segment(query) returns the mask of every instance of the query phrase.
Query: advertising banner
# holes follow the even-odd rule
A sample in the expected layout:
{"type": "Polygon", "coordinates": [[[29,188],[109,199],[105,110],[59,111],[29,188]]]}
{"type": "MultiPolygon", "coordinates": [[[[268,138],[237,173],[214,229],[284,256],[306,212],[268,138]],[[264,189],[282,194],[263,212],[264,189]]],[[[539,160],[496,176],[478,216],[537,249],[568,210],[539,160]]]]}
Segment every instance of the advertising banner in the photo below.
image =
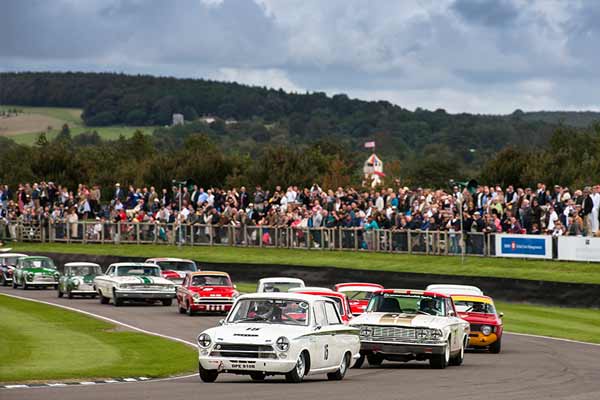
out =
{"type": "Polygon", "coordinates": [[[577,261],[600,262],[600,238],[592,237],[562,236],[558,238],[558,259],[563,260],[577,261]]]}
{"type": "Polygon", "coordinates": [[[496,247],[496,256],[501,257],[532,258],[552,259],[552,237],[548,235],[541,236],[539,235],[522,235],[498,234],[495,235],[496,247]]]}

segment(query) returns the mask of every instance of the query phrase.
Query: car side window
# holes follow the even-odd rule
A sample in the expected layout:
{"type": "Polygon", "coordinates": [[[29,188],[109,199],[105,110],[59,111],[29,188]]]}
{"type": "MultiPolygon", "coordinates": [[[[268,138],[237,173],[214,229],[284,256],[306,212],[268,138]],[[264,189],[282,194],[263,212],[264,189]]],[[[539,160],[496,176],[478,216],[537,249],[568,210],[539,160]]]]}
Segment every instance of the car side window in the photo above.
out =
{"type": "Polygon", "coordinates": [[[321,301],[314,303],[314,309],[315,321],[316,325],[323,327],[324,326],[328,325],[326,316],[322,301],[321,301]]]}
{"type": "Polygon", "coordinates": [[[445,299],[446,307],[446,315],[449,316],[456,316],[452,305],[452,301],[449,299],[445,299]]]}
{"type": "Polygon", "coordinates": [[[327,319],[329,325],[333,325],[342,324],[335,306],[332,303],[328,302],[323,303],[325,307],[325,311],[327,319]]]}
{"type": "Polygon", "coordinates": [[[187,274],[182,283],[182,287],[183,285],[184,287],[188,285],[188,277],[187,274]]]}
{"type": "Polygon", "coordinates": [[[113,267],[109,267],[106,272],[106,275],[112,275],[113,273],[113,267]]]}

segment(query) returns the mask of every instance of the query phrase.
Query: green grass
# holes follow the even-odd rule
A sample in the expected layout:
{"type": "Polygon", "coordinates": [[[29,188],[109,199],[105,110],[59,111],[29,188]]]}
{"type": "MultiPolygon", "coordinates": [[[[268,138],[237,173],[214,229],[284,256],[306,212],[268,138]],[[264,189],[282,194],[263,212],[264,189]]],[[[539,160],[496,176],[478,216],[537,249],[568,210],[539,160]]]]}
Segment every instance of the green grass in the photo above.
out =
{"type": "Polygon", "coordinates": [[[539,306],[501,302],[496,302],[496,308],[505,314],[503,319],[505,330],[512,332],[533,334],[596,343],[600,343],[600,310],[590,309],[539,306]]]}
{"type": "MultiPolygon", "coordinates": [[[[154,126],[124,126],[118,125],[98,127],[90,127],[86,126],[81,118],[82,109],[72,108],[46,107],[31,107],[3,105],[0,110],[17,109],[27,114],[38,114],[58,119],[63,122],[58,126],[52,126],[53,129],[46,133],[48,140],[55,138],[62,127],[62,123],[67,123],[70,128],[72,137],[85,132],[96,130],[101,138],[107,140],[117,140],[121,134],[126,138],[131,137],[135,131],[139,129],[146,134],[151,134],[156,127],[154,126]]],[[[33,132],[22,133],[8,137],[20,144],[29,145],[33,145],[36,141],[41,131],[45,131],[47,127],[41,127],[39,131],[33,132]]]]}
{"type": "Polygon", "coordinates": [[[1,334],[0,341],[0,382],[19,382],[70,379],[86,379],[120,377],[153,377],[168,376],[193,371],[196,366],[196,355],[193,349],[183,344],[152,336],[134,332],[115,330],[116,326],[81,314],[46,305],[0,295],[1,334]]]}
{"type": "MultiPolygon", "coordinates": [[[[551,307],[517,303],[495,302],[497,310],[504,313],[503,321],[505,330],[511,332],[533,334],[596,343],[600,343],[600,310],[576,308],[551,307]]],[[[246,282],[236,282],[237,289],[243,293],[253,293],[256,289],[256,283],[246,282]]]]}
{"type": "Polygon", "coordinates": [[[600,284],[600,269],[597,264],[585,263],[473,257],[467,257],[462,265],[460,257],[448,256],[405,255],[399,254],[315,250],[311,251],[303,250],[198,246],[179,248],[175,246],[157,245],[137,245],[47,244],[15,243],[12,247],[17,251],[25,252],[29,251],[141,257],[185,257],[200,261],[226,263],[273,264],[300,265],[316,267],[322,266],[383,271],[512,278],[565,282],[600,284]]]}

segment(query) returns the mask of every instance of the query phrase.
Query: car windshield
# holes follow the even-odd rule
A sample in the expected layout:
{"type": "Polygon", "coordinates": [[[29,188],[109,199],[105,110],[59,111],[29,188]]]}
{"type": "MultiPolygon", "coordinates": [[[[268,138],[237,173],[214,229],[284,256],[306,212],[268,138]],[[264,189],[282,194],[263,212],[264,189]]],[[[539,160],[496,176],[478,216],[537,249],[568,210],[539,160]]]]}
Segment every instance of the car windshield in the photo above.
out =
{"type": "Polygon", "coordinates": [[[119,266],[117,269],[117,276],[148,276],[159,277],[161,276],[160,272],[160,268],[156,266],[146,266],[130,265],[125,266],[119,266]]]}
{"type": "Polygon", "coordinates": [[[373,292],[367,291],[357,291],[353,290],[345,291],[343,289],[339,291],[342,292],[347,296],[349,300],[369,300],[373,297],[373,292]]]}
{"type": "Polygon", "coordinates": [[[266,292],[287,292],[290,290],[288,289],[303,287],[303,285],[299,283],[295,282],[267,282],[269,283],[264,283],[263,287],[263,291],[266,292]]]}
{"type": "Polygon", "coordinates": [[[230,279],[226,276],[218,275],[195,275],[192,279],[191,286],[232,286],[230,279]]]}
{"type": "Polygon", "coordinates": [[[23,264],[25,268],[45,268],[56,269],[56,267],[54,263],[51,259],[45,258],[43,259],[33,259],[25,260],[23,264]]]}
{"type": "Polygon", "coordinates": [[[441,316],[445,316],[445,303],[442,299],[429,296],[420,295],[416,295],[388,293],[376,295],[371,299],[367,308],[367,312],[405,313],[406,314],[419,314],[441,316]]]}
{"type": "Polygon", "coordinates": [[[309,303],[305,301],[288,299],[245,299],[237,302],[235,307],[230,316],[228,321],[232,323],[238,323],[242,322],[249,323],[253,322],[262,323],[308,326],[309,317],[309,303]]]}
{"type": "Polygon", "coordinates": [[[193,272],[197,270],[195,263],[187,261],[161,261],[156,263],[162,268],[160,269],[164,270],[187,271],[193,272]]]}
{"type": "Polygon", "coordinates": [[[488,314],[495,314],[496,312],[494,305],[489,303],[483,302],[473,301],[455,300],[454,302],[457,312],[481,313],[488,314]]]}
{"type": "Polygon", "coordinates": [[[70,267],[70,273],[73,275],[80,276],[93,275],[97,275],[101,274],[101,270],[99,266],[86,266],[83,265],[79,266],[74,266],[70,267]]]}
{"type": "Polygon", "coordinates": [[[340,297],[334,296],[324,296],[334,301],[338,310],[340,314],[340,315],[344,315],[345,313],[343,305],[342,300],[340,297]]]}
{"type": "Polygon", "coordinates": [[[5,257],[1,259],[0,260],[0,265],[7,265],[12,266],[16,265],[17,261],[19,257],[5,257]]]}

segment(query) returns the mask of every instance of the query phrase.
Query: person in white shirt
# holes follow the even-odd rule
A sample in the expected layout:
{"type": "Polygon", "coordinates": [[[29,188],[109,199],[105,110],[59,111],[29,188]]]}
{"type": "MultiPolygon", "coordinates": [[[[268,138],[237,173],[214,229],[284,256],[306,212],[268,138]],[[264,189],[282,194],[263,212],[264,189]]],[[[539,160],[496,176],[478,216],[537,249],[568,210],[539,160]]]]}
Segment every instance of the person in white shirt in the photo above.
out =
{"type": "Polygon", "coordinates": [[[551,204],[549,206],[548,212],[549,216],[547,228],[548,231],[553,231],[556,223],[559,219],[558,215],[551,204]]]}

